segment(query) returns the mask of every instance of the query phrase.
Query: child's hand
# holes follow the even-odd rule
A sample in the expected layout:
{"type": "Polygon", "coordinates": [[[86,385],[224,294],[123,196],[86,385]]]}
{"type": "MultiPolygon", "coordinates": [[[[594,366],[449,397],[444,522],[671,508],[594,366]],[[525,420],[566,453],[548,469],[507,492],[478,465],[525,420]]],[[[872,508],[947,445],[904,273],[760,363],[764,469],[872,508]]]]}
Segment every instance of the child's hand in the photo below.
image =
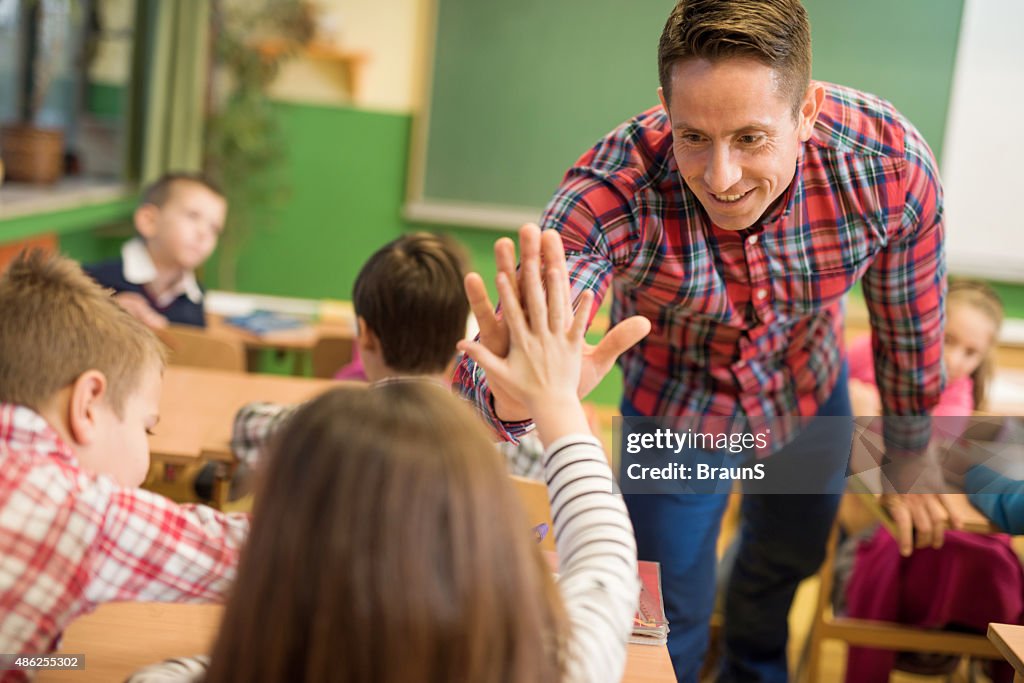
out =
{"type": "MultiPolygon", "coordinates": [[[[510,283],[515,283],[514,291],[520,292],[525,274],[532,269],[545,273],[552,269],[559,270],[564,278],[568,278],[565,253],[560,239],[542,238],[548,231],[542,232],[535,224],[526,224],[519,230],[521,265],[517,276],[514,242],[504,237],[495,243],[495,260],[498,272],[503,273],[510,283]]],[[[595,346],[584,343],[582,364],[577,391],[579,397],[585,397],[608,373],[620,355],[640,341],[650,332],[651,323],[637,314],[620,322],[607,332],[595,346]]],[[[480,342],[485,349],[498,358],[504,358],[509,354],[510,332],[504,313],[498,317],[482,280],[477,273],[469,273],[465,279],[467,297],[480,327],[480,342]]],[[[504,391],[503,387],[489,380],[497,416],[504,421],[518,421],[535,417],[527,407],[504,391]]],[[[588,296],[584,307],[582,299],[576,310],[588,317],[593,304],[593,296],[588,296]]]]}
{"type": "MultiPolygon", "coordinates": [[[[509,331],[504,317],[497,315],[482,278],[477,272],[467,273],[464,281],[465,291],[473,313],[479,324],[479,342],[498,357],[506,357],[509,350],[509,331]]],[[[490,388],[493,396],[495,413],[499,419],[509,422],[516,422],[530,419],[531,415],[526,407],[503,392],[501,387],[491,384],[490,388]]],[[[497,270],[518,283],[514,242],[508,238],[501,238],[494,245],[495,263],[497,270]]],[[[527,224],[520,231],[520,248],[524,264],[540,258],[540,231],[532,224],[527,224]]]]}
{"type": "Polygon", "coordinates": [[[113,298],[117,303],[129,313],[152,329],[159,330],[165,329],[168,325],[167,319],[152,308],[143,296],[134,292],[121,292],[114,295],[113,298]]]}
{"type": "MultiPolygon", "coordinates": [[[[542,287],[539,259],[524,260],[520,285],[525,310],[507,273],[498,272],[497,285],[509,337],[509,350],[506,357],[501,358],[479,342],[462,341],[459,347],[484,368],[492,388],[527,408],[535,420],[542,439],[546,444],[568,433],[587,432],[587,423],[577,396],[584,350],[584,333],[594,296],[588,291],[582,295],[575,316],[572,311],[567,269],[564,258],[546,260],[544,272],[548,292],[542,287]]],[[[547,253],[561,252],[561,238],[554,230],[542,234],[543,250],[547,253]]]]}
{"type": "MultiPolygon", "coordinates": [[[[523,301],[521,302],[514,285],[505,272],[498,272],[497,283],[505,323],[509,331],[509,352],[503,359],[487,349],[483,344],[465,341],[459,346],[482,366],[487,373],[490,384],[531,410],[534,405],[553,395],[576,398],[583,352],[583,335],[592,294],[586,291],[574,316],[569,301],[569,286],[564,262],[546,264],[544,276],[547,281],[547,293],[542,284],[539,264],[535,259],[525,262],[520,284],[523,301]]],[[[545,242],[561,241],[556,231],[548,231],[542,236],[545,242]]]]}

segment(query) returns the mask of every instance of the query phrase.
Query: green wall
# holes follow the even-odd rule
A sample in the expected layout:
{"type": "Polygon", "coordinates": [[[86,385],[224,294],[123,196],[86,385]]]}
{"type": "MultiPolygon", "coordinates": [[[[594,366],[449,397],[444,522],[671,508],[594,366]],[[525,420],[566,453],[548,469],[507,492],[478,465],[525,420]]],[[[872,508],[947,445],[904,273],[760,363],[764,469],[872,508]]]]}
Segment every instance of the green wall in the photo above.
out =
{"type": "MultiPolygon", "coordinates": [[[[403,229],[400,214],[410,122],[409,116],[375,114],[349,109],[282,104],[276,106],[288,148],[286,180],[290,183],[290,200],[279,210],[274,229],[251,236],[242,250],[236,266],[238,290],[304,297],[348,298],[356,270],[376,247],[398,236],[403,229]]],[[[216,285],[216,267],[210,267],[211,285],[216,285]]]]}
{"type": "MultiPolygon", "coordinates": [[[[241,251],[237,264],[237,288],[242,291],[302,297],[349,298],[358,269],[376,249],[406,231],[418,229],[448,232],[468,246],[474,264],[489,280],[493,279],[492,242],[505,233],[409,223],[402,218],[411,120],[409,115],[374,113],[346,108],[278,103],[276,107],[289,147],[287,176],[292,196],[279,212],[274,229],[253,235],[241,251]]],[[[216,263],[209,264],[207,282],[216,287],[216,263]]]]}
{"type": "Polygon", "coordinates": [[[917,127],[940,160],[958,39],[963,0],[865,0],[861,2],[838,2],[834,0],[803,0],[812,27],[813,77],[868,91],[889,100],[917,127]]]}

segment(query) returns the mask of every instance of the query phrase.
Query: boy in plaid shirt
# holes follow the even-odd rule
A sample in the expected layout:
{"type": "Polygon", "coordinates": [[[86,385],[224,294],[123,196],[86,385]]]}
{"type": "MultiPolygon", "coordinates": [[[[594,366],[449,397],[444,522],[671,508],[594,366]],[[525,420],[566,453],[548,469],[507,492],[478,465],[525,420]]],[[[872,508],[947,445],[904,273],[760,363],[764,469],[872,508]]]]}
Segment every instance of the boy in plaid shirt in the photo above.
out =
{"type": "MultiPolygon", "coordinates": [[[[109,601],[221,601],[233,578],[241,546],[250,527],[246,515],[226,515],[203,506],[180,505],[138,488],[149,468],[148,434],[157,424],[165,352],[155,336],[120,307],[70,260],[36,252],[20,256],[0,279],[0,475],[0,652],[7,654],[41,654],[55,650],[62,632],[77,617],[109,601]]],[[[28,680],[27,671],[0,671],[0,682],[28,680]]]]}

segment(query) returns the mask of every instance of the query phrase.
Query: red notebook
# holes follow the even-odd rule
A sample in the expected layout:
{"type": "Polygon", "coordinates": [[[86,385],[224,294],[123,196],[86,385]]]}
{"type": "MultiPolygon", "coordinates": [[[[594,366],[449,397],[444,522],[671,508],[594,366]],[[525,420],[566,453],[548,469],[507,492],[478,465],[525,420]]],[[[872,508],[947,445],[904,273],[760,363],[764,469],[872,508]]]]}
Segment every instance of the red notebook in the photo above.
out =
{"type": "Polygon", "coordinates": [[[630,642],[645,645],[664,645],[669,639],[669,621],[665,616],[665,602],[662,598],[662,567],[656,562],[641,560],[637,563],[640,576],[640,604],[633,619],[633,634],[630,638],[630,642]]]}
{"type": "MultiPolygon", "coordinates": [[[[659,563],[651,561],[638,561],[638,572],[641,583],[638,610],[634,617],[633,628],[630,639],[631,643],[650,645],[666,645],[669,628],[664,610],[659,563]]],[[[558,569],[557,555],[551,551],[544,554],[553,571],[557,573],[558,569]]]]}
{"type": "Polygon", "coordinates": [[[660,566],[657,562],[647,561],[638,561],[638,571],[641,582],[638,611],[634,618],[633,629],[630,642],[639,644],[662,645],[666,643],[669,628],[665,614],[661,587],[660,566]]]}

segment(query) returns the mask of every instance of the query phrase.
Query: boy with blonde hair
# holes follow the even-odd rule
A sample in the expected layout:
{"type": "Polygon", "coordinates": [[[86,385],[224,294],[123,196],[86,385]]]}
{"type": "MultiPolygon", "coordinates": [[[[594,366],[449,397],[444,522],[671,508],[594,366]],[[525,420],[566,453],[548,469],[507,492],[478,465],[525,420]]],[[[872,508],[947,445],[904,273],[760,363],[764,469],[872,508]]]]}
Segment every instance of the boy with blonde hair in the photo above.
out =
{"type": "Polygon", "coordinates": [[[115,300],[149,327],[160,329],[171,323],[205,327],[204,294],[194,273],[209,257],[216,246],[226,220],[227,202],[221,190],[201,174],[177,172],[165,174],[145,188],[133,218],[138,237],[123,244],[120,258],[85,267],[86,272],[102,285],[115,291],[115,300]]]}
{"type": "MultiPolygon", "coordinates": [[[[0,278],[0,479],[0,652],[8,654],[42,654],[54,650],[61,633],[73,619],[107,601],[212,601],[222,599],[234,575],[240,548],[248,532],[248,517],[226,515],[202,506],[180,505],[138,488],[150,465],[147,435],[157,424],[164,357],[163,348],[152,332],[119,307],[70,260],[37,252],[20,255],[0,278]]],[[[0,672],[0,681],[26,681],[25,671],[0,672]]]]}

